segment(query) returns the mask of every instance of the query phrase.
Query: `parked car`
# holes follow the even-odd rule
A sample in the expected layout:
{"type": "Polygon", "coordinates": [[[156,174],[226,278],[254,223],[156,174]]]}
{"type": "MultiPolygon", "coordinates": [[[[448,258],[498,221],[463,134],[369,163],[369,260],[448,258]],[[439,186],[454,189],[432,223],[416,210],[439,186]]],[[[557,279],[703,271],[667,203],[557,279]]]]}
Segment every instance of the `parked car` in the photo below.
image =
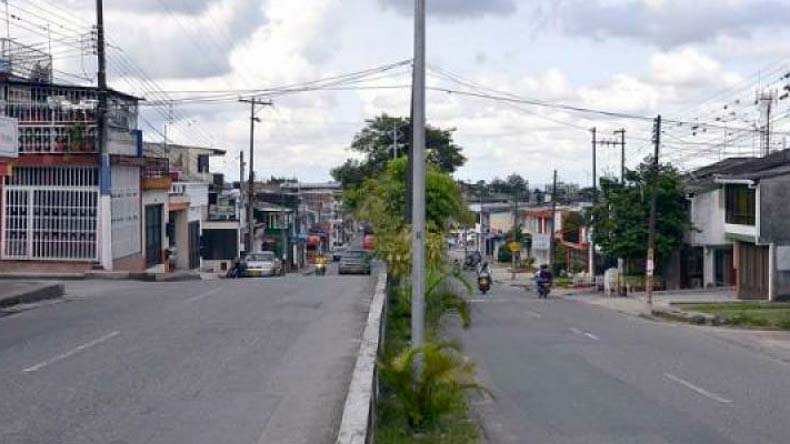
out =
{"type": "Polygon", "coordinates": [[[268,251],[257,253],[252,253],[246,256],[245,260],[246,266],[245,276],[250,277],[277,276],[284,274],[284,268],[281,260],[277,258],[274,252],[268,251]]]}
{"type": "Polygon", "coordinates": [[[341,260],[343,253],[348,249],[344,246],[336,246],[332,251],[332,261],[337,262],[341,260]]]}
{"type": "Polygon", "coordinates": [[[350,249],[343,253],[339,263],[338,272],[340,274],[371,274],[371,257],[369,252],[361,249],[350,249]]]}

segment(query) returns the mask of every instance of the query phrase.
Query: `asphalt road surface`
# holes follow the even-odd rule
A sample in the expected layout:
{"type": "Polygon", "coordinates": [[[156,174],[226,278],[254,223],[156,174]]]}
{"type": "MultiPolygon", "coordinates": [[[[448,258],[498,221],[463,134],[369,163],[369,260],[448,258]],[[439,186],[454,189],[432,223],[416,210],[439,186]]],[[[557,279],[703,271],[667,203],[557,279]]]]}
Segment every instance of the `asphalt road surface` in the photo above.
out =
{"type": "Polygon", "coordinates": [[[217,444],[328,443],[334,442],[373,288],[373,279],[366,276],[290,276],[282,278],[152,283],[128,282],[79,282],[68,284],[67,300],[0,318],[0,443],[118,444],[159,443],[217,444]]]}
{"type": "Polygon", "coordinates": [[[496,284],[489,297],[474,296],[471,330],[463,331],[456,327],[450,331],[463,342],[466,352],[477,364],[480,379],[492,392],[493,396],[475,396],[473,402],[490,443],[555,443],[570,444],[663,443],[715,444],[728,443],[790,443],[790,364],[696,327],[648,321],[569,299],[538,300],[535,293],[512,287],[506,282],[496,284]]]}

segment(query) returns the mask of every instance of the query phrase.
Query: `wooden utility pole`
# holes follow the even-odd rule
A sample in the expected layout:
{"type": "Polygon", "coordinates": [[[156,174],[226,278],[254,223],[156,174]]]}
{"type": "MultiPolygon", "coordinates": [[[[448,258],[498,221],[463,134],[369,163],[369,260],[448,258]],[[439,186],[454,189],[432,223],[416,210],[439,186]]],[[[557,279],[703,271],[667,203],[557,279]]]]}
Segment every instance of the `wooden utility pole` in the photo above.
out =
{"type": "Polygon", "coordinates": [[[557,170],[555,169],[553,173],[552,200],[552,207],[550,223],[550,234],[550,265],[552,273],[554,272],[556,250],[554,233],[555,231],[556,210],[557,202],[556,198],[557,196],[557,170]]]}
{"type": "Polygon", "coordinates": [[[661,115],[658,115],[654,122],[654,131],[653,138],[654,146],[653,165],[651,177],[651,197],[650,206],[649,229],[648,245],[646,267],[646,281],[647,300],[648,304],[652,305],[653,289],[653,279],[655,267],[655,251],[657,199],[657,188],[659,176],[659,159],[661,126],[661,115]]]}
{"type": "Polygon", "coordinates": [[[625,130],[626,129],[622,128],[613,132],[616,135],[620,134],[621,138],[620,142],[621,152],[621,183],[624,184],[625,182],[625,148],[626,144],[625,139],[625,130]]]}
{"type": "Polygon", "coordinates": [[[96,29],[96,51],[98,68],[97,73],[98,98],[96,118],[97,132],[97,146],[99,154],[99,181],[100,197],[98,205],[99,211],[100,243],[100,252],[99,256],[102,267],[107,271],[111,271],[113,267],[112,248],[112,231],[111,226],[112,222],[111,205],[111,171],[110,158],[107,147],[107,131],[106,120],[108,104],[107,93],[105,42],[105,36],[103,10],[103,0],[96,0],[96,18],[97,22],[96,29]]]}
{"type": "MultiPolygon", "coordinates": [[[[272,101],[262,101],[254,97],[250,99],[240,99],[239,102],[250,103],[250,132],[249,141],[250,145],[248,189],[248,195],[246,212],[248,229],[245,241],[245,249],[247,254],[253,253],[254,221],[254,214],[253,210],[255,197],[254,186],[255,175],[254,174],[254,137],[255,121],[260,122],[260,120],[256,115],[256,109],[257,105],[268,106],[273,106],[272,101]]],[[[240,177],[240,189],[242,179],[240,177]]]]}

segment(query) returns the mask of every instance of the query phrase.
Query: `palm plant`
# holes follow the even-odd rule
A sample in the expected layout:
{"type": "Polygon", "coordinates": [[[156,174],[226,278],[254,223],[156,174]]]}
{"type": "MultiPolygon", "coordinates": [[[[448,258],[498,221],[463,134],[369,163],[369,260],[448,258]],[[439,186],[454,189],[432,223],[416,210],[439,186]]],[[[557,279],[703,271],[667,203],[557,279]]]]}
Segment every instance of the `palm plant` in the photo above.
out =
{"type": "Polygon", "coordinates": [[[424,429],[434,426],[447,414],[458,408],[464,408],[464,393],[469,390],[485,390],[474,381],[474,367],[460,352],[457,345],[450,343],[428,343],[419,348],[405,350],[388,362],[379,362],[379,375],[391,392],[395,414],[407,419],[409,426],[417,430],[424,429]],[[422,364],[418,373],[413,371],[418,357],[422,364]]]}

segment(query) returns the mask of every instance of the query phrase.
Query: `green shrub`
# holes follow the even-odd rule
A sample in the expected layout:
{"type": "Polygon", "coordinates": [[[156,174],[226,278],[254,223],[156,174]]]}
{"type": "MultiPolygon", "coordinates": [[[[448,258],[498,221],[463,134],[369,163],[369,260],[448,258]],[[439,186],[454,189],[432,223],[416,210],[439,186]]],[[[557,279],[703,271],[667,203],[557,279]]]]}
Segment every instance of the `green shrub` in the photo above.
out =
{"type": "Polygon", "coordinates": [[[436,425],[444,416],[465,405],[464,392],[470,390],[482,390],[481,386],[474,382],[474,368],[462,355],[456,345],[448,343],[428,343],[417,349],[407,349],[388,361],[379,363],[380,377],[389,391],[393,401],[394,414],[406,419],[410,427],[415,430],[423,430],[436,425]],[[421,372],[413,372],[418,358],[422,361],[421,372]]]}

